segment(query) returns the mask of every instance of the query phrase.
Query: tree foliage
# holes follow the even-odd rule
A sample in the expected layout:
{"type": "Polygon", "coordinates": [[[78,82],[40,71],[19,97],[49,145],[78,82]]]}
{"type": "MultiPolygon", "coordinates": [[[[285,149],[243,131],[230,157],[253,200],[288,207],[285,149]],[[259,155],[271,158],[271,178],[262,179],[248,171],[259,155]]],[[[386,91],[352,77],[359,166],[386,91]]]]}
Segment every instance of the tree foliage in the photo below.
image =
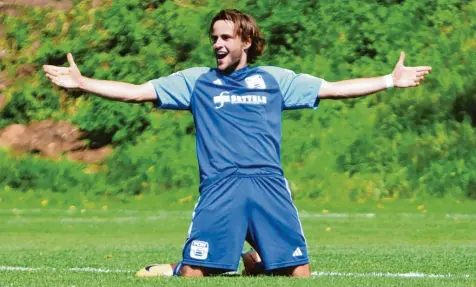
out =
{"type": "Polygon", "coordinates": [[[162,192],[182,188],[195,189],[199,181],[194,146],[195,132],[191,115],[186,112],[158,112],[148,105],[134,105],[110,102],[78,92],[66,92],[52,87],[41,73],[41,64],[66,65],[66,53],[71,52],[84,75],[100,79],[119,80],[138,84],[191,66],[214,66],[212,51],[207,34],[209,22],[215,13],[223,8],[236,8],[254,15],[267,39],[268,47],[258,64],[273,65],[315,75],[330,81],[387,74],[391,72],[401,50],[407,53],[407,65],[432,65],[433,71],[420,88],[387,91],[362,99],[321,103],[318,111],[291,111],[284,114],[282,158],[285,171],[297,197],[347,197],[357,200],[388,197],[445,196],[476,198],[476,135],[475,55],[476,47],[475,34],[476,2],[463,0],[381,1],[250,0],[244,1],[160,1],[119,0],[107,2],[93,10],[90,1],[76,1],[75,7],[67,13],[45,9],[30,9],[21,17],[0,16],[8,31],[2,40],[9,52],[1,65],[15,82],[6,92],[8,105],[1,111],[1,125],[52,118],[70,120],[87,132],[92,147],[113,143],[117,150],[99,174],[85,175],[81,166],[64,161],[59,164],[38,164],[39,159],[16,159],[2,154],[2,160],[13,164],[15,169],[3,167],[1,183],[23,190],[39,188],[57,190],[89,188],[92,180],[102,184],[89,190],[100,192],[135,194],[146,192],[162,192]],[[19,170],[40,174],[59,185],[45,185],[36,180],[23,180],[18,174],[19,170]],[[34,64],[38,71],[28,76],[17,77],[18,69],[29,63],[34,64]]]}

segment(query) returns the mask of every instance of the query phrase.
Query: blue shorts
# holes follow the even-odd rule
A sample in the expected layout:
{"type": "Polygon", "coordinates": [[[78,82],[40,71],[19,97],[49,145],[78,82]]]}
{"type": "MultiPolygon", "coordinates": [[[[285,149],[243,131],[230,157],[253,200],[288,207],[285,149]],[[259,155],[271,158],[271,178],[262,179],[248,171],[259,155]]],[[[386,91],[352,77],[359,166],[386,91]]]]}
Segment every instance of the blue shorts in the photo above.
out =
{"type": "Polygon", "coordinates": [[[183,260],[181,264],[220,269],[224,271],[237,270],[245,239],[260,254],[266,270],[302,265],[309,263],[308,253],[305,239],[296,208],[292,201],[291,194],[286,179],[280,174],[265,172],[259,169],[240,169],[236,172],[200,189],[200,197],[195,207],[188,237],[183,250],[183,260]]]}

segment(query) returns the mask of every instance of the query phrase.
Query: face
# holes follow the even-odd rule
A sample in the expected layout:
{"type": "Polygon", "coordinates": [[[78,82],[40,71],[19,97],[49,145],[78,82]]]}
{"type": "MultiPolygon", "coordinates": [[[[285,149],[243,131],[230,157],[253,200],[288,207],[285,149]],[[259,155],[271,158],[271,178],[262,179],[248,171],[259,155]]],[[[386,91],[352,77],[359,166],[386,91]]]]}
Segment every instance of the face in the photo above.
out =
{"type": "Polygon", "coordinates": [[[247,63],[247,53],[244,51],[250,47],[250,43],[242,41],[240,36],[236,35],[235,36],[234,23],[230,21],[221,20],[214,22],[212,37],[214,51],[217,62],[218,69],[225,72],[231,72],[245,67],[247,63]]]}

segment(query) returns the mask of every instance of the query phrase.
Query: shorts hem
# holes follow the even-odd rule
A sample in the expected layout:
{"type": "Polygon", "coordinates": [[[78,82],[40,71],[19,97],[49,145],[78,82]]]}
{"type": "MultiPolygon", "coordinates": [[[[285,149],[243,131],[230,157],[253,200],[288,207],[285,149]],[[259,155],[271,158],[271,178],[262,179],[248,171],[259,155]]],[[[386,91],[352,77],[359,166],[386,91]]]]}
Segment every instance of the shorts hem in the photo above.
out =
{"type": "Polygon", "coordinates": [[[210,268],[221,269],[229,271],[235,271],[237,270],[237,266],[233,266],[228,264],[218,264],[207,262],[198,261],[190,260],[182,260],[182,266],[185,265],[197,266],[202,267],[210,268]]]}
{"type": "Polygon", "coordinates": [[[269,265],[265,264],[265,268],[267,271],[276,269],[290,267],[295,266],[304,265],[309,263],[309,258],[308,258],[297,261],[290,261],[282,263],[270,264],[269,265]]]}

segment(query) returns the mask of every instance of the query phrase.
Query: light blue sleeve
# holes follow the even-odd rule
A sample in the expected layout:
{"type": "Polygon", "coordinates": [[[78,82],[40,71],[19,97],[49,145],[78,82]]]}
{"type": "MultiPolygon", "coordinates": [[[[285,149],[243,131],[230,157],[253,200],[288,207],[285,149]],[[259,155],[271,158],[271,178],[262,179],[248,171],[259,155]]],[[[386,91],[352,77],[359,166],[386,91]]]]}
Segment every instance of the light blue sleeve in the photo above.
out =
{"type": "Polygon", "coordinates": [[[201,67],[197,67],[180,71],[167,76],[150,81],[153,85],[157,96],[158,102],[157,108],[163,109],[180,110],[189,110],[190,108],[191,97],[197,80],[201,75],[209,71],[209,68],[201,67]]]}
{"type": "Polygon", "coordinates": [[[309,108],[316,109],[319,104],[319,90],[324,80],[307,74],[297,74],[290,70],[277,67],[266,66],[260,68],[272,75],[279,85],[283,98],[283,109],[298,109],[309,108]]]}

